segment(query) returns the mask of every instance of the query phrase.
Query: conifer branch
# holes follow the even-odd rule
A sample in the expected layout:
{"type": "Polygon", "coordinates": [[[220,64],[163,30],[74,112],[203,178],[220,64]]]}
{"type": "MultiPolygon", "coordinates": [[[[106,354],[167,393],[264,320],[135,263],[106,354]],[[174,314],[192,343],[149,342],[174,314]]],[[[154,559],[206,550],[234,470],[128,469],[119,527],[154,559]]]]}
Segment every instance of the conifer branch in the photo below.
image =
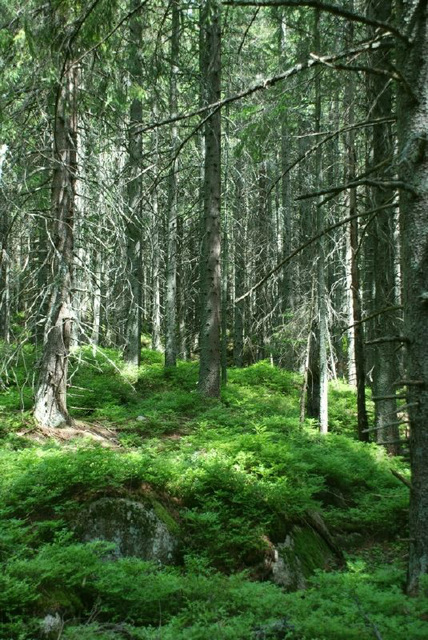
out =
{"type": "Polygon", "coordinates": [[[357,13],[337,5],[318,1],[320,0],[224,0],[223,4],[227,6],[242,6],[265,7],[292,7],[296,8],[305,7],[312,8],[344,18],[350,21],[356,22],[381,29],[392,34],[408,43],[409,41],[406,35],[404,34],[393,25],[369,17],[363,14],[357,13]]]}

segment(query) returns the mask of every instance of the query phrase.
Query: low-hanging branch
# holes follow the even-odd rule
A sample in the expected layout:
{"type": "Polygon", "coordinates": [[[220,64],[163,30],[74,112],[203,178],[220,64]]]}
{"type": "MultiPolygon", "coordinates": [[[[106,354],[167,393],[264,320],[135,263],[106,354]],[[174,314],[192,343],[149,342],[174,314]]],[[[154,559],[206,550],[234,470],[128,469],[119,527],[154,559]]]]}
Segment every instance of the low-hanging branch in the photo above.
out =
{"type": "MultiPolygon", "coordinates": [[[[383,69],[365,65],[347,64],[334,62],[330,63],[324,62],[323,64],[330,69],[341,71],[345,71],[360,72],[385,77],[389,79],[403,84],[408,94],[415,100],[418,98],[412,88],[402,74],[395,69],[383,69]]],[[[319,57],[312,53],[310,57],[319,57]]]]}
{"type": "Polygon", "coordinates": [[[272,269],[257,283],[244,294],[235,300],[235,304],[239,303],[261,287],[266,281],[302,251],[325,235],[355,219],[376,213],[386,209],[397,207],[399,204],[387,204],[365,212],[352,215],[337,222],[325,228],[319,233],[309,239],[292,252],[272,269]]]}
{"type": "MultiPolygon", "coordinates": [[[[360,325],[377,317],[380,315],[398,310],[402,310],[404,305],[395,305],[393,306],[386,307],[367,316],[366,316],[359,321],[348,326],[344,328],[341,334],[342,335],[348,330],[360,325]]],[[[397,207],[398,205],[397,203],[393,205],[389,204],[384,206],[383,208],[389,208],[393,206],[397,207]]]]}
{"type": "Polygon", "coordinates": [[[337,5],[319,1],[320,0],[223,0],[223,4],[229,6],[277,7],[281,6],[298,8],[303,7],[312,8],[344,18],[350,21],[361,23],[387,31],[404,41],[408,42],[407,36],[394,26],[390,24],[347,9],[337,5]]]}
{"type": "Polygon", "coordinates": [[[374,345],[386,343],[397,342],[410,342],[409,338],[405,336],[398,335],[396,336],[390,336],[380,337],[375,339],[369,340],[364,343],[367,345],[374,345]]]}

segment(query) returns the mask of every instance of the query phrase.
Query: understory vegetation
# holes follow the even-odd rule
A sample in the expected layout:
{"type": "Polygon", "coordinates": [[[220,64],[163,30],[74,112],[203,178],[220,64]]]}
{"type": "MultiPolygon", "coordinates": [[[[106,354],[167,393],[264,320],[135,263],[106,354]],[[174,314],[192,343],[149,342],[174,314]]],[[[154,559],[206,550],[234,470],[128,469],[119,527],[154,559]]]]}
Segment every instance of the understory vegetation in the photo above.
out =
{"type": "Polygon", "coordinates": [[[330,383],[331,433],[321,437],[314,421],[299,422],[300,377],[262,361],[246,369],[231,369],[220,401],[203,398],[197,393],[197,362],[180,362],[175,370],[164,369],[162,354],[144,349],[141,368],[127,368],[116,351],[84,347],[73,353],[69,399],[76,426],[75,435],[49,438],[36,427],[31,416],[31,377],[37,355],[30,346],[17,356],[5,346],[3,356],[14,367],[15,375],[3,378],[0,395],[1,478],[0,501],[0,639],[23,640],[41,638],[41,622],[47,614],[61,619],[61,627],[55,636],[64,640],[116,640],[123,639],[202,640],[282,638],[298,640],[364,639],[407,640],[427,637],[428,583],[416,599],[404,595],[409,489],[391,471],[408,478],[407,464],[399,457],[389,458],[381,447],[356,441],[356,393],[343,382],[330,383]],[[171,527],[179,528],[180,560],[177,566],[168,567],[131,557],[114,559],[110,542],[79,542],[73,525],[84,504],[100,496],[137,497],[155,495],[172,513],[171,527]],[[320,512],[343,555],[334,565],[311,573],[307,589],[288,594],[266,579],[265,560],[272,545],[283,540],[289,523],[304,522],[308,513],[320,512]],[[93,433],[104,434],[94,441],[93,433]]]}

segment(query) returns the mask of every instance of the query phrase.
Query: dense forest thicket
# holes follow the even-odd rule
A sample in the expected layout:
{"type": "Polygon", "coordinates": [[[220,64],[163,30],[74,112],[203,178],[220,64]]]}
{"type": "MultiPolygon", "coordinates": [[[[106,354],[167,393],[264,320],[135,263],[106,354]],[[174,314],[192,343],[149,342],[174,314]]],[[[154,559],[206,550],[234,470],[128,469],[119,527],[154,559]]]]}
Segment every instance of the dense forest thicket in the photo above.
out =
{"type": "Polygon", "coordinates": [[[69,0],[0,0],[0,428],[2,467],[0,506],[0,637],[7,639],[238,639],[427,638],[428,506],[428,110],[428,28],[426,0],[347,0],[336,5],[316,0],[94,0],[81,3],[69,0]]]}

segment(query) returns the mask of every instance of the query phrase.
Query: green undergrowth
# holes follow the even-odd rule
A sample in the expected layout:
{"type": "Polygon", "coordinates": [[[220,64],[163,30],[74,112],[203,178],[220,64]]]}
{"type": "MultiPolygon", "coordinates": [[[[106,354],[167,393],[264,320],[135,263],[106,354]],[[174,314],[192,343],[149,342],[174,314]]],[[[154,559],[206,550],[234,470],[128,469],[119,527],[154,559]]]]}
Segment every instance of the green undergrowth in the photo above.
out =
{"type": "Polygon", "coordinates": [[[32,417],[22,398],[32,398],[27,386],[37,355],[29,348],[17,366],[17,374],[4,379],[0,395],[0,465],[0,558],[3,570],[0,587],[0,637],[27,640],[40,637],[40,617],[55,611],[68,621],[60,637],[67,639],[154,638],[170,639],[247,638],[294,638],[304,640],[336,638],[372,638],[376,626],[384,639],[423,638],[423,598],[411,600],[402,595],[404,548],[400,539],[406,537],[408,489],[391,474],[391,468],[407,476],[406,464],[398,459],[390,459],[378,446],[359,443],[355,437],[355,393],[341,382],[330,386],[332,433],[322,438],[312,420],[299,424],[300,377],[262,362],[247,368],[230,370],[221,401],[202,399],[197,392],[197,363],[180,362],[175,370],[164,371],[162,354],[144,350],[141,368],[126,368],[117,352],[87,348],[74,352],[71,361],[70,405],[74,418],[113,429],[121,448],[96,445],[88,438],[60,444],[55,440],[36,443],[24,435],[32,430],[32,417]],[[172,501],[181,532],[182,567],[163,568],[132,558],[112,562],[105,544],[80,544],[74,537],[73,523],[84,504],[101,496],[137,497],[148,488],[162,500],[172,501]],[[283,541],[290,524],[304,523],[307,512],[319,511],[343,550],[351,554],[347,569],[317,573],[305,593],[285,594],[272,584],[258,582],[270,544],[283,541]],[[351,635],[339,635],[344,624],[351,635]]]}

